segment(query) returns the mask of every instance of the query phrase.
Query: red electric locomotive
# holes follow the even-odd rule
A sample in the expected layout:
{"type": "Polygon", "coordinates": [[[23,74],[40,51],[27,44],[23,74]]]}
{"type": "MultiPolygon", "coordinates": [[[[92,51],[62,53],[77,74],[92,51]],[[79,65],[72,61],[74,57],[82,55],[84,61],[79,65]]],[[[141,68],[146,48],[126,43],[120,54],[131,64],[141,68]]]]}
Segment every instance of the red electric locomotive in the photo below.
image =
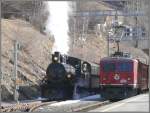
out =
{"type": "Polygon", "coordinates": [[[101,96],[106,99],[113,100],[123,99],[137,94],[145,90],[148,90],[148,65],[147,65],[136,59],[131,58],[114,56],[115,57],[109,57],[103,58],[100,62],[100,68],[101,66],[100,73],[100,80],[101,96]]]}

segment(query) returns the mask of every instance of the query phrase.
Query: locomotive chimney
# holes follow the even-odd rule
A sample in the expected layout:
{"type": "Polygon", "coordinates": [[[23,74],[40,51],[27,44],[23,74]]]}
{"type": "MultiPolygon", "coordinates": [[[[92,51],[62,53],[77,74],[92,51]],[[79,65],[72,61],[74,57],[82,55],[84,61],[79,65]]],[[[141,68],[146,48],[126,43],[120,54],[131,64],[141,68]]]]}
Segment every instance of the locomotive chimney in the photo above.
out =
{"type": "Polygon", "coordinates": [[[55,56],[60,56],[60,52],[57,51],[55,52],[54,53],[55,56]]]}
{"type": "Polygon", "coordinates": [[[52,61],[55,62],[60,63],[60,55],[61,57],[60,52],[56,52],[58,51],[54,52],[54,54],[52,54],[52,61]]]}

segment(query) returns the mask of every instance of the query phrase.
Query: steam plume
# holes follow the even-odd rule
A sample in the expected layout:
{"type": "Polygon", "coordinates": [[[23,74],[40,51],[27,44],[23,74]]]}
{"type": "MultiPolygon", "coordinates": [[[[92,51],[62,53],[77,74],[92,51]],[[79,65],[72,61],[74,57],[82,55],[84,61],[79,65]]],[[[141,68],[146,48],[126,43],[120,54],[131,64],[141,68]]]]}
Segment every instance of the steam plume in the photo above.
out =
{"type": "Polygon", "coordinates": [[[69,16],[68,18],[69,10],[70,10],[69,7],[69,3],[66,1],[48,1],[47,4],[48,10],[50,13],[50,15],[47,21],[47,24],[46,29],[51,32],[52,35],[53,33],[55,40],[55,42],[53,47],[52,52],[57,51],[61,52],[62,53],[67,54],[68,50],[69,50],[69,46],[68,42],[69,42],[68,30],[69,30],[68,26],[68,22],[69,16]]]}

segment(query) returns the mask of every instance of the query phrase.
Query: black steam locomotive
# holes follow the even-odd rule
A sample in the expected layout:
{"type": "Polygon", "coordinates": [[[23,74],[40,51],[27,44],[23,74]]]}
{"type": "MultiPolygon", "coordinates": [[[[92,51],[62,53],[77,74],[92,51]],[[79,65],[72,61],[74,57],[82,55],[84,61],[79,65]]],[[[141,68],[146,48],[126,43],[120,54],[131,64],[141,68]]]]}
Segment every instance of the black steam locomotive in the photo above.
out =
{"type": "Polygon", "coordinates": [[[60,54],[59,52],[54,52],[56,53],[52,54],[52,63],[50,64],[49,65],[46,71],[46,76],[43,81],[41,87],[41,91],[42,97],[47,98],[51,100],[63,100],[76,98],[79,93],[85,92],[92,93],[98,91],[99,87],[99,65],[97,64],[90,63],[77,58],[65,55],[60,54]]]}

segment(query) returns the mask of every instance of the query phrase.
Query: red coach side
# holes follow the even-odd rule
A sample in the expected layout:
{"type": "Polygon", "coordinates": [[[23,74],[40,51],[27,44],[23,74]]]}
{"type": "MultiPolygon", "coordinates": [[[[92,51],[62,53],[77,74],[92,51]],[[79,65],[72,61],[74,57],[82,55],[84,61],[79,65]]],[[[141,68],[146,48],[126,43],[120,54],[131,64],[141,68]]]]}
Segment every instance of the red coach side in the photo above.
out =
{"type": "Polygon", "coordinates": [[[149,72],[148,74],[149,68],[149,66],[139,61],[138,64],[138,73],[137,77],[138,75],[137,79],[139,80],[137,80],[139,92],[141,92],[145,90],[148,90],[148,76],[149,72]]]}

